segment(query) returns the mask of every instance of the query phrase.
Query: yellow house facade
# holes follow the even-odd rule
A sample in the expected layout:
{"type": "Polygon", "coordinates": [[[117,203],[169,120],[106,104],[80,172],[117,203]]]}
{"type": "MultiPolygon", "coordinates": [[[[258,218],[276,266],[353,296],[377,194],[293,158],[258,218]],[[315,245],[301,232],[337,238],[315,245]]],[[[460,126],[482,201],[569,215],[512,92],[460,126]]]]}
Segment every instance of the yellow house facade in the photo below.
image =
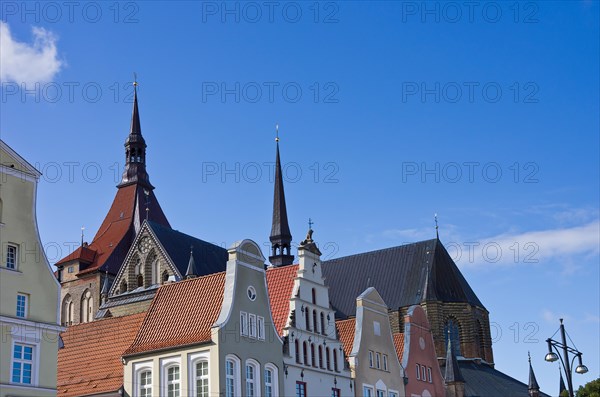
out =
{"type": "Polygon", "coordinates": [[[65,329],[60,327],[58,307],[60,286],[53,273],[45,254],[39,236],[36,217],[36,204],[37,184],[41,175],[38,171],[4,142],[0,140],[0,348],[0,397],[13,396],[56,396],[57,353],[59,346],[59,333],[65,329]]]}

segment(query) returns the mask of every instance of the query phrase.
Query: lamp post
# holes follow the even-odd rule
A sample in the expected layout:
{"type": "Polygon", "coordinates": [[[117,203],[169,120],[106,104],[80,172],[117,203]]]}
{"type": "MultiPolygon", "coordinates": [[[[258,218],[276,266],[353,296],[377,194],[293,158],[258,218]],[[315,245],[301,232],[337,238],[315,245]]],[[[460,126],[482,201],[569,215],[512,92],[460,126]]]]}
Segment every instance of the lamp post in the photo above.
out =
{"type": "Polygon", "coordinates": [[[582,363],[582,353],[574,348],[568,346],[566,340],[566,334],[562,317],[560,320],[560,330],[562,343],[554,340],[550,338],[546,340],[548,347],[548,352],[545,357],[545,361],[554,362],[560,359],[561,363],[562,363],[567,380],[569,395],[570,397],[574,397],[572,377],[572,368],[575,358],[578,358],[578,365],[575,370],[576,373],[581,374],[588,372],[588,368],[582,363]],[[569,359],[569,354],[573,355],[571,362],[569,359]],[[560,355],[560,349],[562,349],[563,358],[560,355]]]}

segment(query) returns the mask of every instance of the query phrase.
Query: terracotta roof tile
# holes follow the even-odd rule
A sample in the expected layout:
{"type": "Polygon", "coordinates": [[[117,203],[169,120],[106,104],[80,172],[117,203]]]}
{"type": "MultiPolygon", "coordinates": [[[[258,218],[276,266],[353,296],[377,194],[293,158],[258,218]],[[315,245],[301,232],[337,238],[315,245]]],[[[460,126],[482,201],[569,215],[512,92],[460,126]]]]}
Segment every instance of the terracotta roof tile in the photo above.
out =
{"type": "Polygon", "coordinates": [[[91,261],[89,252],[84,254],[80,252],[81,247],[74,252],[57,262],[56,265],[61,265],[72,260],[83,259],[90,264],[81,270],[79,274],[91,273],[104,265],[110,273],[116,274],[124,259],[135,235],[135,224],[141,224],[146,215],[145,210],[146,199],[149,203],[149,220],[168,226],[170,226],[152,190],[147,199],[144,193],[144,188],[136,184],[132,184],[118,189],[110,209],[92,241],[87,248],[95,253],[91,261]]]}
{"type": "Polygon", "coordinates": [[[336,321],[336,326],[338,330],[339,339],[342,343],[345,355],[347,357],[351,356],[354,341],[355,333],[355,318],[350,318],[352,319],[336,321]]]}
{"type": "Polygon", "coordinates": [[[404,350],[404,333],[394,333],[393,335],[393,339],[396,352],[400,361],[402,361],[403,354],[404,350]]]}
{"type": "Polygon", "coordinates": [[[210,275],[161,286],[155,296],[138,333],[130,347],[125,351],[124,355],[130,355],[172,347],[203,343],[211,340],[211,328],[217,319],[221,309],[225,282],[225,271],[210,275]]]}
{"type": "Polygon", "coordinates": [[[121,362],[121,356],[124,351],[132,342],[143,320],[145,313],[140,313],[129,316],[99,320],[90,323],[71,326],[61,335],[64,345],[58,352],[58,362],[57,397],[69,397],[106,392],[113,392],[119,389],[123,383],[123,366],[121,362]]]}
{"type": "Polygon", "coordinates": [[[283,329],[290,315],[290,299],[292,294],[294,283],[298,270],[298,265],[288,265],[290,266],[275,267],[269,268],[266,273],[268,290],[272,315],[275,327],[280,336],[283,334],[283,329]]]}

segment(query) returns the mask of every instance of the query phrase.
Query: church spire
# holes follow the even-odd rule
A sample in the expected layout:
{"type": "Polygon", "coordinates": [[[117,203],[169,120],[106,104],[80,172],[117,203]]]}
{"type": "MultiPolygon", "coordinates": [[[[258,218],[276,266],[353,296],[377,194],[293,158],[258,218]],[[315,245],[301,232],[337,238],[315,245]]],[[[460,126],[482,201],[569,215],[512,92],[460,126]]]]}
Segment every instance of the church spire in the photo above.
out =
{"type": "Polygon", "coordinates": [[[142,185],[147,188],[154,189],[154,187],[150,184],[149,177],[146,170],[146,143],[141,132],[141,126],[138,105],[137,88],[138,84],[135,80],[133,83],[134,90],[133,107],[129,134],[125,144],[125,150],[126,154],[125,167],[121,182],[117,187],[121,187],[136,183],[142,185]]]}
{"type": "Polygon", "coordinates": [[[187,270],[185,276],[186,279],[194,278],[197,277],[196,273],[196,269],[195,262],[193,254],[193,245],[190,249],[190,257],[187,270]]]}
{"type": "Polygon", "coordinates": [[[529,352],[528,351],[529,369],[529,374],[528,391],[530,396],[533,397],[537,397],[539,396],[540,388],[536,379],[531,363],[531,357],[529,352]]]}
{"type": "Polygon", "coordinates": [[[293,261],[293,255],[290,254],[292,237],[290,231],[288,221],[283,182],[282,170],[281,165],[279,147],[278,126],[276,126],[276,157],[275,172],[274,195],[272,222],[272,227],[270,237],[272,255],[268,258],[272,265],[277,266],[290,265],[293,261]]]}
{"type": "Polygon", "coordinates": [[[445,376],[444,376],[446,384],[460,383],[464,383],[464,379],[461,372],[457,359],[452,348],[452,341],[450,337],[450,331],[448,331],[448,341],[446,358],[445,369],[445,376]]]}

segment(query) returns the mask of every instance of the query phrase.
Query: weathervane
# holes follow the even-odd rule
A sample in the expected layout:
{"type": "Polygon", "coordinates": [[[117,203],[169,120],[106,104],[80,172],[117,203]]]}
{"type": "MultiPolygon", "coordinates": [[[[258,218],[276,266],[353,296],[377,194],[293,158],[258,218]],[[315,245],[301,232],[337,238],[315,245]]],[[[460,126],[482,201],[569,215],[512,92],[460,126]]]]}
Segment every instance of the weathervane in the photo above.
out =
{"type": "Polygon", "coordinates": [[[436,232],[436,236],[439,240],[439,232],[438,228],[439,230],[438,221],[438,217],[437,213],[434,214],[435,226],[436,232]]]}

